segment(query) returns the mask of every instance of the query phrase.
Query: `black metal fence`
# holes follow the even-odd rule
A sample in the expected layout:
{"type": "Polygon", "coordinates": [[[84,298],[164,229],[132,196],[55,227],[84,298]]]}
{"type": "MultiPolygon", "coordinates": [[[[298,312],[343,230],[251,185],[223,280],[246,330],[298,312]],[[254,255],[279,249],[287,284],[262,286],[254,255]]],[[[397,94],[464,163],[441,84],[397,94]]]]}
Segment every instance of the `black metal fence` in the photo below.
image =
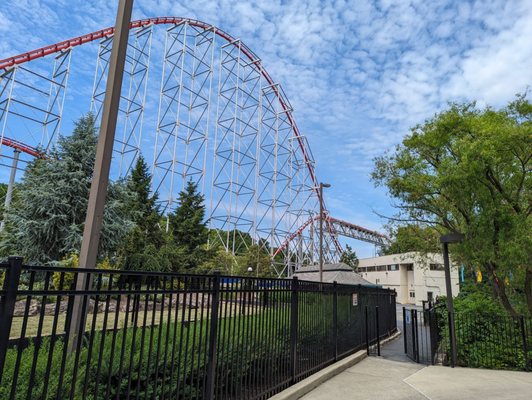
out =
{"type": "MultiPolygon", "coordinates": [[[[457,365],[465,367],[532,371],[532,318],[523,316],[515,317],[490,313],[476,313],[454,312],[456,338],[457,358],[457,365]]],[[[437,321],[436,325],[438,341],[435,351],[435,360],[444,365],[449,365],[451,356],[449,325],[449,317],[447,311],[443,308],[432,310],[432,314],[437,321]]]]}
{"type": "Polygon", "coordinates": [[[416,362],[429,365],[434,363],[434,359],[439,341],[440,340],[432,334],[439,331],[435,328],[437,325],[436,320],[433,319],[433,313],[428,309],[407,308],[403,307],[403,335],[405,352],[409,358],[416,362]]]}
{"type": "Polygon", "coordinates": [[[267,398],[339,359],[375,343],[396,330],[395,292],[383,289],[292,280],[212,275],[192,275],[76,269],[22,265],[21,258],[10,258],[9,263],[0,265],[0,281],[3,280],[0,303],[0,399],[7,399],[261,399],[267,398]]]}

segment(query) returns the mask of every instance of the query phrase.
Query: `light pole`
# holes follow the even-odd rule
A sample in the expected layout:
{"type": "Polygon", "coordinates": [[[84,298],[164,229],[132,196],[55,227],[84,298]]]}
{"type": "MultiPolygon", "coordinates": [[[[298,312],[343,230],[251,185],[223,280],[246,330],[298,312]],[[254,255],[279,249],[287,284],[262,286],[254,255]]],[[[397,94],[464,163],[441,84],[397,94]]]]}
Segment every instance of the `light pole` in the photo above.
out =
{"type": "Polygon", "coordinates": [[[320,198],[320,246],[319,250],[320,254],[319,265],[319,274],[320,282],[323,282],[323,223],[324,213],[323,192],[323,188],[329,188],[331,185],[327,183],[320,182],[319,190],[320,198]]]}
{"type": "Polygon", "coordinates": [[[445,271],[447,306],[450,339],[451,355],[451,365],[453,369],[456,364],[457,360],[456,333],[455,328],[454,309],[452,293],[451,277],[449,255],[448,245],[451,243],[458,243],[464,241],[464,235],[460,233],[456,232],[443,235],[440,238],[443,248],[443,255],[445,271]]]}

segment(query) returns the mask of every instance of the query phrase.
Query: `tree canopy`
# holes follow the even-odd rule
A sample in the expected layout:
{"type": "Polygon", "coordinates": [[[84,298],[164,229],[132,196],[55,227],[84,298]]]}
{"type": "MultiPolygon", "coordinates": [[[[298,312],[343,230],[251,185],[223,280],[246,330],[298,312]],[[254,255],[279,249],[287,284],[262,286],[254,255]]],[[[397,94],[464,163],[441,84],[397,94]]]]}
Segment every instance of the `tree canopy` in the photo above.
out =
{"type": "Polygon", "coordinates": [[[377,185],[386,186],[397,203],[398,213],[395,217],[396,221],[425,224],[435,227],[440,233],[460,231],[465,234],[465,242],[452,247],[453,254],[466,264],[478,266],[489,279],[495,295],[507,311],[513,315],[517,314],[521,298],[526,297],[527,310],[532,314],[532,265],[531,261],[532,231],[530,216],[532,209],[531,195],[532,117],[532,105],[524,95],[520,95],[503,109],[481,108],[472,103],[450,105],[448,109],[412,129],[411,133],[393,152],[377,158],[373,178],[377,185]],[[515,277],[508,286],[503,282],[510,273],[515,277]],[[516,293],[515,300],[510,299],[508,290],[516,293]]]}
{"type": "Polygon", "coordinates": [[[430,226],[424,226],[417,224],[412,224],[394,225],[392,223],[389,227],[390,232],[391,242],[384,250],[384,254],[388,255],[393,254],[399,254],[409,252],[420,252],[422,253],[437,252],[441,251],[441,247],[439,241],[439,235],[437,230],[430,226]]]}
{"type": "MultiPolygon", "coordinates": [[[[72,136],[60,137],[56,148],[52,150],[46,159],[36,159],[29,164],[20,183],[16,187],[16,196],[9,209],[5,213],[6,228],[2,233],[1,246],[2,254],[13,253],[24,256],[28,261],[45,263],[59,260],[71,254],[79,251],[83,230],[95,158],[97,138],[94,123],[94,118],[89,114],[76,122],[72,136]]],[[[115,251],[133,224],[127,213],[128,194],[124,182],[114,182],[109,185],[99,250],[101,257],[115,251]]]]}
{"type": "Polygon", "coordinates": [[[342,254],[340,258],[340,262],[344,263],[349,266],[355,271],[357,270],[359,262],[359,260],[357,256],[355,251],[348,245],[346,245],[345,249],[342,254]]]}

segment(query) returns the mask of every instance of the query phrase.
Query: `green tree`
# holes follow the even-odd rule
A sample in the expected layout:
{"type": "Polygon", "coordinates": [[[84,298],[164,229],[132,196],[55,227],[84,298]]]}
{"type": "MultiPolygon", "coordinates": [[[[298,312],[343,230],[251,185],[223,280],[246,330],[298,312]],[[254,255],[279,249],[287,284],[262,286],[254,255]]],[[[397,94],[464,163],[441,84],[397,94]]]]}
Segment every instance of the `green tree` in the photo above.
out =
{"type": "Polygon", "coordinates": [[[517,315],[516,309],[526,296],[528,310],[532,314],[532,267],[530,250],[532,246],[531,203],[532,105],[523,94],[503,109],[495,110],[490,108],[480,109],[474,104],[453,104],[445,111],[413,129],[393,153],[377,158],[373,178],[378,185],[386,186],[393,197],[397,200],[398,214],[396,220],[433,225],[440,233],[459,230],[465,234],[465,242],[459,245],[453,245],[454,256],[466,264],[480,267],[491,283],[494,294],[511,315],[517,315]],[[507,292],[513,286],[518,295],[515,301],[511,301],[507,292]],[[503,279],[511,273],[515,278],[507,288],[503,279]]]}
{"type": "Polygon", "coordinates": [[[225,275],[233,275],[236,265],[236,261],[234,256],[230,253],[225,250],[222,246],[219,246],[212,250],[213,254],[205,261],[199,266],[198,272],[205,273],[210,273],[219,272],[225,275]]]}
{"type": "MultiPolygon", "coordinates": [[[[160,227],[160,214],[156,203],[157,199],[157,194],[150,194],[150,188],[151,176],[148,171],[148,167],[143,157],[140,155],[137,160],[136,164],[127,182],[127,187],[131,195],[128,207],[131,217],[135,225],[129,232],[121,251],[120,263],[122,268],[129,270],[148,270],[157,271],[163,268],[158,257],[158,251],[164,243],[163,233],[160,227]]],[[[165,265],[168,263],[161,263],[165,265]]]]}
{"type": "MultiPolygon", "coordinates": [[[[3,254],[16,253],[25,257],[28,262],[46,263],[60,260],[73,253],[79,253],[95,159],[97,138],[94,125],[94,118],[90,114],[79,119],[71,136],[59,138],[57,148],[52,150],[47,159],[37,159],[29,163],[21,182],[17,186],[17,195],[6,214],[6,227],[2,235],[0,246],[3,254]]],[[[103,257],[114,253],[133,224],[127,214],[128,195],[123,182],[109,184],[100,243],[99,254],[103,257]]]]}
{"type": "Polygon", "coordinates": [[[195,268],[205,261],[206,255],[205,246],[208,240],[208,230],[206,226],[205,213],[204,198],[202,194],[198,192],[197,184],[191,181],[188,181],[185,189],[179,193],[178,205],[173,213],[168,215],[169,225],[174,244],[179,248],[184,250],[183,268],[187,270],[195,268]]]}
{"type": "Polygon", "coordinates": [[[253,244],[241,255],[237,259],[237,266],[234,271],[238,275],[247,275],[251,273],[253,276],[266,277],[271,276],[271,260],[269,254],[257,244],[253,244]]]}
{"type": "Polygon", "coordinates": [[[439,252],[441,249],[439,242],[439,234],[433,227],[429,226],[424,227],[417,224],[409,224],[405,225],[393,226],[389,228],[392,239],[390,244],[384,250],[384,255],[397,254],[409,252],[419,252],[424,253],[435,252],[439,252]]]}
{"type": "Polygon", "coordinates": [[[345,249],[341,255],[340,260],[340,262],[345,264],[349,266],[355,271],[356,271],[359,263],[359,259],[358,258],[355,251],[348,245],[346,245],[345,249]]]}

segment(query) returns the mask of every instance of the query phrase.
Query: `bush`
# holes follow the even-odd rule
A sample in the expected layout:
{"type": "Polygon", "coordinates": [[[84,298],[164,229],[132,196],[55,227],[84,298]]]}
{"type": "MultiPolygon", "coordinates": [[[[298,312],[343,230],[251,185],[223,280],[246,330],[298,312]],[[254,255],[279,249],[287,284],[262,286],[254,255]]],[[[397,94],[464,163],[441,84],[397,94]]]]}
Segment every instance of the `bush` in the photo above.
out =
{"type": "MultiPolygon", "coordinates": [[[[519,320],[513,318],[507,314],[496,300],[477,292],[459,296],[454,300],[455,314],[455,326],[457,341],[457,359],[458,365],[466,367],[519,370],[523,370],[527,367],[523,350],[522,334],[519,320]]],[[[448,360],[450,357],[450,345],[447,314],[445,307],[439,307],[438,312],[439,327],[442,337],[442,346],[448,360]]],[[[444,302],[444,298],[438,300],[444,302]]],[[[528,341],[532,340],[529,336],[528,341]]]]}
{"type": "MultiPolygon", "coordinates": [[[[63,284],[62,288],[69,288],[73,285],[74,279],[74,273],[54,272],[52,277],[54,288],[59,289],[61,281],[61,277],[64,273],[63,284]]],[[[74,253],[68,257],[59,262],[60,267],[67,268],[78,268],[79,264],[79,259],[78,255],[74,253]]]]}
{"type": "MultiPolygon", "coordinates": [[[[92,399],[125,398],[129,388],[134,395],[138,387],[140,398],[161,398],[164,392],[167,398],[202,398],[203,394],[199,392],[206,377],[209,319],[185,324],[165,324],[143,330],[131,328],[117,331],[113,339],[113,331],[99,332],[94,335],[90,353],[87,338],[80,353],[76,377],[74,377],[75,354],[67,356],[62,383],[60,387],[60,366],[65,344],[61,338],[53,344],[47,337],[38,348],[34,343],[22,350],[15,400],[27,399],[33,356],[37,350],[38,354],[30,398],[36,400],[68,398],[72,389],[74,399],[92,399]],[[99,356],[102,335],[105,336],[101,360],[99,356]],[[87,396],[82,395],[86,378],[87,396]],[[44,390],[45,382],[49,384],[45,395],[44,390]],[[49,355],[52,368],[48,369],[49,355]]],[[[288,370],[288,321],[281,321],[278,314],[256,315],[223,318],[219,326],[217,371],[219,383],[216,390],[237,389],[248,375],[253,373],[256,380],[267,376],[265,368],[276,364],[280,371],[288,370]],[[270,342],[278,342],[277,346],[265,346],[265,331],[250,334],[250,329],[263,323],[267,317],[274,327],[273,319],[279,319],[273,337],[268,337],[270,342]]],[[[8,350],[0,394],[0,399],[9,398],[9,391],[12,385],[17,353],[17,348],[8,350]]]]}

